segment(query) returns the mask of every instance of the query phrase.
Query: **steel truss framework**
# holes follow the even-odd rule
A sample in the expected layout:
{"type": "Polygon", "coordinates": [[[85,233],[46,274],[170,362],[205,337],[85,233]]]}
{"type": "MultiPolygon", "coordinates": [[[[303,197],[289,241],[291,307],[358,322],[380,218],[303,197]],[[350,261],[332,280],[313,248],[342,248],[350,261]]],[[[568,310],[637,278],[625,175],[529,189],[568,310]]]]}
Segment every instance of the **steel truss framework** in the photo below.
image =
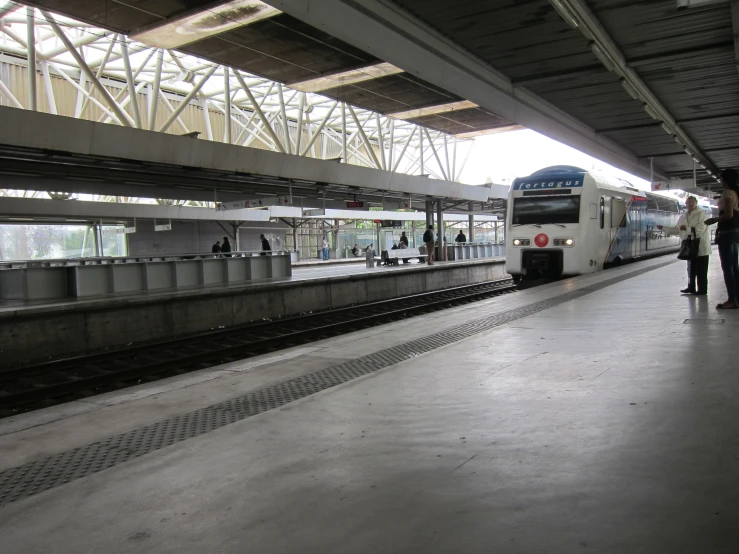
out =
{"type": "Polygon", "coordinates": [[[118,34],[44,11],[9,2],[0,11],[0,104],[78,118],[174,134],[186,134],[213,141],[265,149],[288,154],[333,160],[389,171],[430,176],[458,183],[471,149],[472,142],[330,99],[317,94],[289,89],[281,84],[175,51],[151,47],[118,34]]]}

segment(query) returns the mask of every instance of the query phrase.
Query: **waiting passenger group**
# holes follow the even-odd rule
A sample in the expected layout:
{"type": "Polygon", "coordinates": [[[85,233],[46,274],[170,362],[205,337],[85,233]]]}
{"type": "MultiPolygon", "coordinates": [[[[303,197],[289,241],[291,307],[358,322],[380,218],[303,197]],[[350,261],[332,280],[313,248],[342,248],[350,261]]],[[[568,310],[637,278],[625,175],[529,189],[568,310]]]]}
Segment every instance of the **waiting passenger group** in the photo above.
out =
{"type": "Polygon", "coordinates": [[[718,203],[719,211],[718,217],[707,218],[704,212],[697,207],[697,199],[691,196],[685,201],[688,209],[680,218],[676,226],[657,226],[669,235],[679,235],[683,241],[692,236],[698,239],[698,250],[695,257],[688,260],[689,285],[681,293],[704,296],[708,293],[708,278],[709,258],[711,250],[709,226],[717,224],[716,241],[729,300],[717,305],[717,309],[739,309],[739,173],[733,169],[727,169],[722,173],[721,182],[724,189],[718,203]]]}

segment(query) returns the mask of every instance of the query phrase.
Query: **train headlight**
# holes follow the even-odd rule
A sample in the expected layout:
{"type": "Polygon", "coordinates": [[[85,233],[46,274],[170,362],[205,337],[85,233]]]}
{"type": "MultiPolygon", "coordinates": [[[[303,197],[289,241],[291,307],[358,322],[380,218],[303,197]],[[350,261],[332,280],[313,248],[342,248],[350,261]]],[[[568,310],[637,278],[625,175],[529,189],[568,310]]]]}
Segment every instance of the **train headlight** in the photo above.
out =
{"type": "Polygon", "coordinates": [[[512,242],[513,246],[517,247],[524,246],[529,246],[530,244],[530,239],[514,239],[512,242]]]}
{"type": "Polygon", "coordinates": [[[557,247],[570,247],[574,246],[574,239],[570,238],[562,238],[558,239],[554,239],[553,244],[557,247]]]}

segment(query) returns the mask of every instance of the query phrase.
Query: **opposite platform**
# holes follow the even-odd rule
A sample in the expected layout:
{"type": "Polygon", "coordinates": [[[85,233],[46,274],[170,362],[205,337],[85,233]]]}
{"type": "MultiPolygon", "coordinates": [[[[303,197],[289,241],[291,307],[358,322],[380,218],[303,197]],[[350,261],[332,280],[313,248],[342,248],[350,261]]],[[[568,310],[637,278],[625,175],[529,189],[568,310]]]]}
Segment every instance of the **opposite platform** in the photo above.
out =
{"type": "Polygon", "coordinates": [[[739,311],[717,313],[712,307],[725,298],[716,261],[712,266],[709,298],[680,297],[685,281],[685,264],[656,259],[325,341],[311,346],[213,369],[208,380],[188,386],[183,378],[141,387],[126,399],[123,391],[88,401],[91,411],[0,436],[3,459],[0,535],[8,551],[37,552],[389,552],[624,553],[734,553],[737,547],[739,428],[735,407],[739,382],[733,345],[739,325],[739,311]],[[357,375],[296,401],[267,394],[276,387],[298,388],[353,367],[357,375]],[[264,397],[260,416],[244,411],[264,397]],[[152,430],[168,428],[162,441],[152,430]]]}
{"type": "Polygon", "coordinates": [[[292,277],[180,290],[125,294],[78,299],[72,298],[50,301],[3,301],[0,305],[0,348],[6,363],[93,351],[132,343],[159,340],[257,321],[377,301],[506,278],[503,258],[485,259],[438,263],[432,266],[415,263],[373,268],[352,264],[295,269],[292,277]]]}

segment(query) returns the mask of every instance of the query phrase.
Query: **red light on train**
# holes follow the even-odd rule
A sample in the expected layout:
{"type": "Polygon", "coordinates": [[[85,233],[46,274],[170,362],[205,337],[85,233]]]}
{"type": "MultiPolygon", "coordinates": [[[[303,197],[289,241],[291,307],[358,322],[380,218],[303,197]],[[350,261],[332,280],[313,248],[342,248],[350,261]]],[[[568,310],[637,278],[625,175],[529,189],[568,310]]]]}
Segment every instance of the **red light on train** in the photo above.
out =
{"type": "Polygon", "coordinates": [[[542,233],[540,234],[539,234],[535,237],[534,241],[536,245],[537,246],[541,248],[546,247],[549,241],[549,237],[546,234],[542,233]]]}

